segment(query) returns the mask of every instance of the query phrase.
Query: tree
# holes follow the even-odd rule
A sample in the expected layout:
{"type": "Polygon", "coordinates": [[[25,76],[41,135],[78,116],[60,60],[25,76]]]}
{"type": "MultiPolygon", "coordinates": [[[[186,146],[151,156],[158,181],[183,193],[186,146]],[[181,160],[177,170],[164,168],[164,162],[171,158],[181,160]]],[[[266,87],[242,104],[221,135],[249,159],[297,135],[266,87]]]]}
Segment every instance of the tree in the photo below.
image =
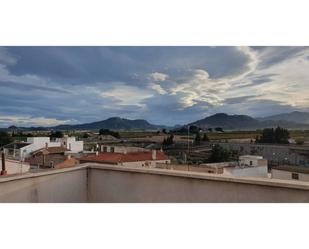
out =
{"type": "Polygon", "coordinates": [[[171,145],[175,142],[173,140],[174,136],[172,133],[169,137],[165,138],[164,139],[162,143],[162,145],[169,146],[167,145],[171,145]]]}
{"type": "Polygon", "coordinates": [[[203,140],[201,141],[208,142],[210,141],[206,133],[205,132],[202,139],[203,140]]]}
{"type": "Polygon", "coordinates": [[[81,136],[85,139],[86,139],[90,137],[88,133],[85,133],[81,136]]]}
{"type": "Polygon", "coordinates": [[[290,135],[288,130],[280,127],[279,126],[275,129],[271,128],[266,128],[262,131],[262,135],[261,136],[256,138],[256,143],[272,143],[283,144],[287,144],[289,143],[288,139],[290,138],[290,135]]]}
{"type": "Polygon", "coordinates": [[[57,131],[53,132],[50,134],[50,138],[63,138],[64,136],[63,132],[61,131],[57,131]]]}
{"type": "Polygon", "coordinates": [[[2,131],[0,131],[0,146],[3,146],[12,142],[13,142],[13,140],[11,136],[6,132],[2,131]]]}
{"type": "Polygon", "coordinates": [[[99,135],[110,135],[116,138],[120,138],[120,134],[117,132],[112,131],[108,129],[100,129],[99,131],[99,135]]]}
{"type": "Polygon", "coordinates": [[[194,142],[196,145],[200,145],[201,143],[201,137],[199,132],[197,132],[195,137],[194,142]]]}
{"type": "Polygon", "coordinates": [[[208,161],[212,163],[217,162],[225,162],[230,160],[231,155],[230,151],[227,150],[223,148],[219,145],[214,145],[211,151],[211,155],[208,160],[208,161]]]}
{"type": "Polygon", "coordinates": [[[216,126],[215,131],[220,132],[224,132],[222,128],[221,127],[217,127],[216,126]]]}

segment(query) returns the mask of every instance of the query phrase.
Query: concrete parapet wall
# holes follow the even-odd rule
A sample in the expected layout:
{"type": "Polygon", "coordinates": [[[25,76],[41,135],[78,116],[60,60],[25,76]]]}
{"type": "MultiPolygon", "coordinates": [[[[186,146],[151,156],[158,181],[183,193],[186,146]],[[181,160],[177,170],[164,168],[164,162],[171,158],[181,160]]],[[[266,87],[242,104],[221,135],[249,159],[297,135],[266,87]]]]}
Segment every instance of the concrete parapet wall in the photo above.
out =
{"type": "Polygon", "coordinates": [[[73,170],[68,170],[64,169],[32,174],[33,173],[25,174],[25,175],[0,178],[0,202],[35,203],[76,203],[87,202],[87,168],[77,168],[73,170]]]}
{"type": "Polygon", "coordinates": [[[194,172],[168,170],[160,169],[148,169],[109,165],[95,164],[89,164],[91,163],[71,168],[46,171],[39,173],[31,173],[19,176],[0,178],[0,202],[88,202],[103,203],[124,202],[128,203],[143,202],[261,202],[309,202],[309,183],[305,182],[257,178],[245,178],[241,177],[217,175],[194,172]]]}
{"type": "Polygon", "coordinates": [[[290,202],[309,202],[309,184],[305,182],[301,182],[254,178],[246,178],[187,172],[183,171],[175,171],[159,169],[137,169],[108,166],[99,166],[91,165],[89,173],[89,201],[92,202],[190,202],[290,202]]]}

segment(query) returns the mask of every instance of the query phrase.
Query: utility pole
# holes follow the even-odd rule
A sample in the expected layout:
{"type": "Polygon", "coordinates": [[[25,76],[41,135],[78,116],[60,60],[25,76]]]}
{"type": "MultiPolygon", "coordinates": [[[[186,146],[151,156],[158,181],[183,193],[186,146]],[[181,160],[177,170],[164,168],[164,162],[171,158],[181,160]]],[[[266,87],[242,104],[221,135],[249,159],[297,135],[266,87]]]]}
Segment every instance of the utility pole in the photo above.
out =
{"type": "Polygon", "coordinates": [[[2,169],[0,175],[7,175],[6,167],[5,162],[5,155],[3,151],[2,153],[2,169]]]}
{"type": "Polygon", "coordinates": [[[187,142],[187,151],[186,162],[188,166],[188,172],[189,170],[188,158],[189,156],[189,139],[190,129],[190,125],[188,125],[188,129],[187,142]]]}

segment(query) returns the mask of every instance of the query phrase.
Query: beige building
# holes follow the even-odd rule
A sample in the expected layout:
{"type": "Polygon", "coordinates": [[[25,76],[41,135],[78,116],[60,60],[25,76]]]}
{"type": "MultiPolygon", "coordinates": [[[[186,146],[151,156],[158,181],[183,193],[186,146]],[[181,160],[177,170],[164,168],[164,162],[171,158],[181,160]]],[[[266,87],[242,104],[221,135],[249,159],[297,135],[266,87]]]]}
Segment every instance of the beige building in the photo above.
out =
{"type": "Polygon", "coordinates": [[[228,162],[212,163],[208,163],[197,165],[192,165],[170,164],[166,165],[162,164],[157,164],[156,168],[166,169],[186,171],[199,172],[214,174],[220,174],[232,176],[251,177],[259,177],[268,178],[268,167],[267,160],[263,159],[262,157],[258,156],[245,155],[240,157],[238,162],[228,162]]]}
{"type": "Polygon", "coordinates": [[[277,166],[272,168],[271,173],[271,178],[276,179],[290,180],[309,181],[309,168],[298,166],[292,166],[284,165],[282,166],[277,166]]]}

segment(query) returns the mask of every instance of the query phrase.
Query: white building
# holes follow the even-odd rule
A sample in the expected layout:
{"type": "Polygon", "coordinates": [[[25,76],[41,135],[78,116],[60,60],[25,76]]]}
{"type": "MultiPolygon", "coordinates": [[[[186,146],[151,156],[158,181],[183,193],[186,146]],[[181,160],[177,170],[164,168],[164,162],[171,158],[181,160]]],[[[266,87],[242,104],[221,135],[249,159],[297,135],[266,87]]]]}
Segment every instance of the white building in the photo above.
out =
{"type": "Polygon", "coordinates": [[[239,157],[239,163],[237,166],[233,167],[225,167],[223,170],[223,174],[226,175],[242,176],[255,177],[268,177],[268,163],[266,159],[265,159],[261,156],[248,155],[244,155],[239,157]]]}
{"type": "Polygon", "coordinates": [[[4,153],[9,157],[13,158],[17,160],[23,160],[28,157],[29,157],[32,152],[41,149],[45,147],[61,147],[61,146],[69,150],[73,153],[77,153],[83,151],[83,141],[76,141],[75,137],[71,137],[65,136],[62,138],[57,138],[56,141],[50,141],[50,137],[29,137],[27,138],[27,142],[15,143],[14,143],[4,146],[4,153]]]}
{"type": "Polygon", "coordinates": [[[248,155],[244,155],[239,157],[239,165],[242,166],[254,166],[252,167],[259,166],[267,166],[267,160],[262,157],[263,156],[248,155]]]}
{"type": "Polygon", "coordinates": [[[110,145],[100,144],[100,151],[103,152],[119,153],[123,153],[140,152],[146,152],[151,150],[139,147],[129,146],[114,145],[110,145]]]}

